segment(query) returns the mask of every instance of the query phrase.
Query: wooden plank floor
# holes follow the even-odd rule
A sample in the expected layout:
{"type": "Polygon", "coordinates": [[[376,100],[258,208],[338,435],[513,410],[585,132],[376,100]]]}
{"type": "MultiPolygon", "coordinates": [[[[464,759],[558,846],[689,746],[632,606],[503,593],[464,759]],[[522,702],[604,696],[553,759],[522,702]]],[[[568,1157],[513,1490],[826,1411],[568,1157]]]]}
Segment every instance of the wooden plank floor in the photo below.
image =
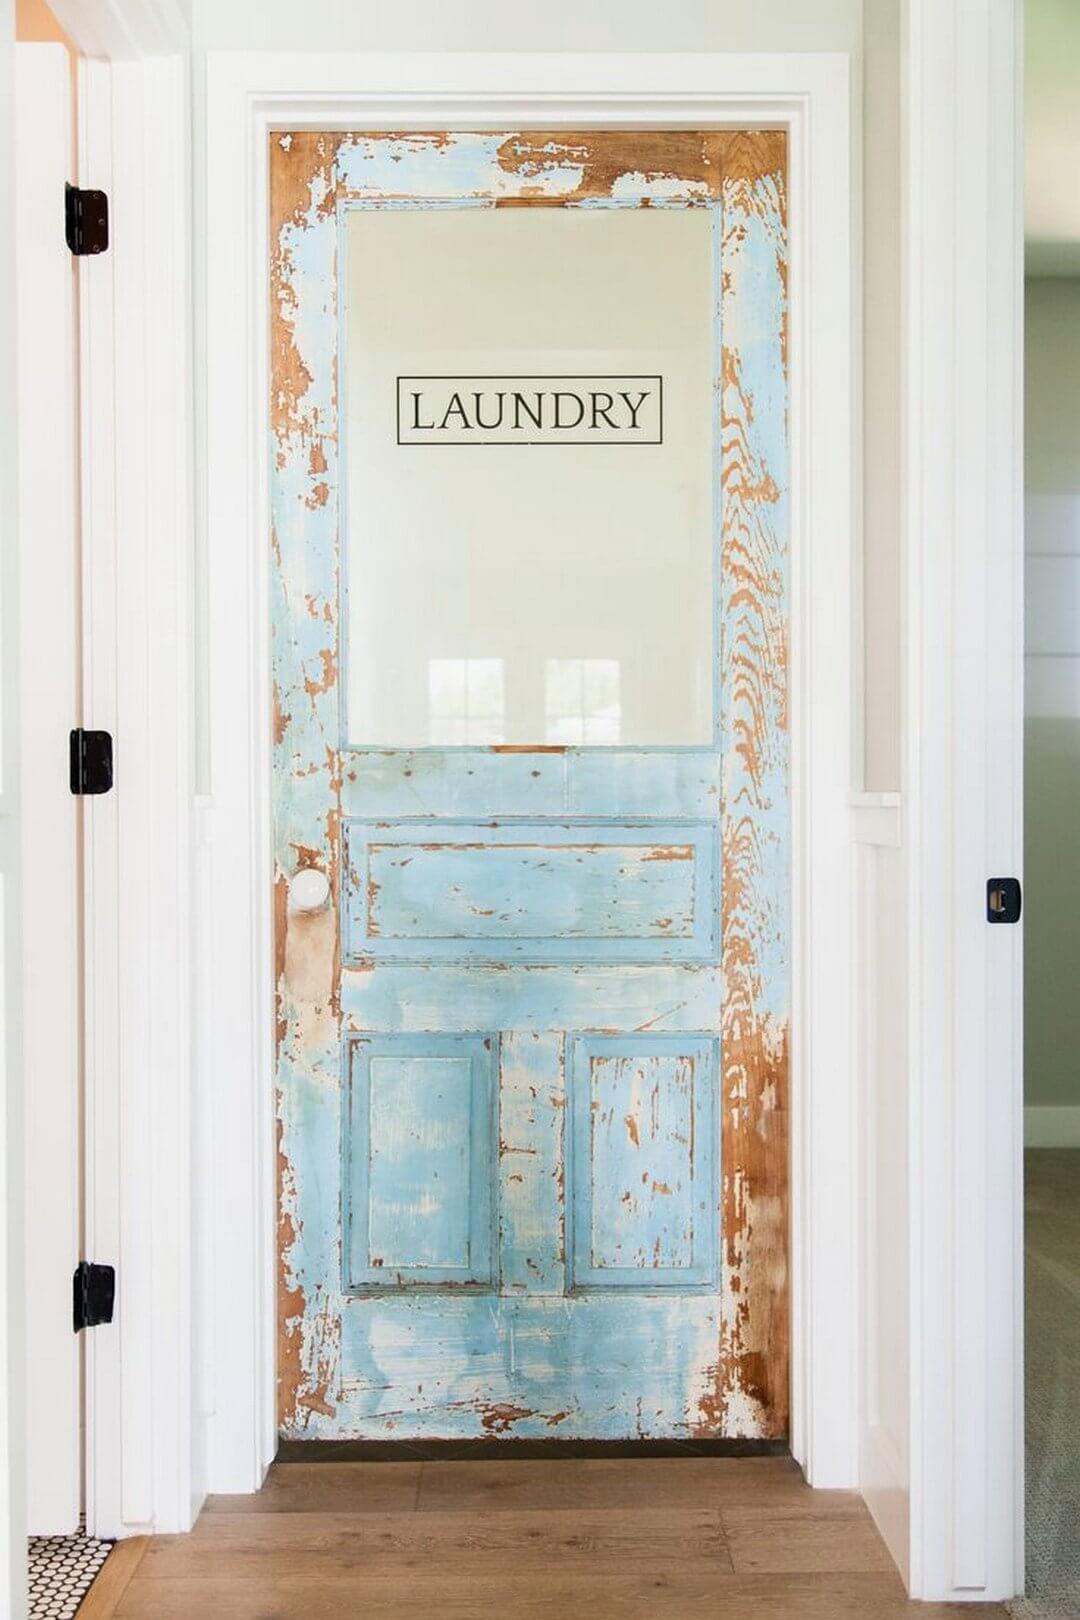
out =
{"type": "Polygon", "coordinates": [[[482,1617],[683,1620],[874,1620],[1005,1615],[996,1605],[910,1605],[860,1498],[848,1493],[810,1491],[789,1459],[689,1457],[490,1461],[276,1463],[260,1495],[211,1499],[190,1536],[149,1538],[94,1613],[95,1620],[464,1620],[482,1617]]]}

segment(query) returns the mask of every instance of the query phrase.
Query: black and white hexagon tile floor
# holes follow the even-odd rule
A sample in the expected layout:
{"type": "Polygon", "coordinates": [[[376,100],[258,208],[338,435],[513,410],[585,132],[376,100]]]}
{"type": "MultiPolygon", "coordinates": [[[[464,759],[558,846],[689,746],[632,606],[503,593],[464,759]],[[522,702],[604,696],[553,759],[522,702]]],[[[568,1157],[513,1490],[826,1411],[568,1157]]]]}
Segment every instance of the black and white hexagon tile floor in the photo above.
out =
{"type": "Polygon", "coordinates": [[[29,1538],[29,1620],[72,1620],[112,1548],[113,1543],[89,1538],[81,1528],[77,1534],[67,1536],[29,1538]]]}

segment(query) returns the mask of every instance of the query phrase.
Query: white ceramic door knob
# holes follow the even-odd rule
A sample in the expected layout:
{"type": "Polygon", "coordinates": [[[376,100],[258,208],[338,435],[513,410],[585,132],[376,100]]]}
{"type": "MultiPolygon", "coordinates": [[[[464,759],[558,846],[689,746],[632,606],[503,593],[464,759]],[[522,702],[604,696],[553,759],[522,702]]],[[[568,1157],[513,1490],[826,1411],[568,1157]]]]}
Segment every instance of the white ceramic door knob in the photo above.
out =
{"type": "Polygon", "coordinates": [[[319,911],[327,905],[330,895],[330,885],[327,876],[320,870],[310,867],[303,867],[290,878],[288,888],[288,904],[291,911],[301,913],[309,913],[319,911]]]}

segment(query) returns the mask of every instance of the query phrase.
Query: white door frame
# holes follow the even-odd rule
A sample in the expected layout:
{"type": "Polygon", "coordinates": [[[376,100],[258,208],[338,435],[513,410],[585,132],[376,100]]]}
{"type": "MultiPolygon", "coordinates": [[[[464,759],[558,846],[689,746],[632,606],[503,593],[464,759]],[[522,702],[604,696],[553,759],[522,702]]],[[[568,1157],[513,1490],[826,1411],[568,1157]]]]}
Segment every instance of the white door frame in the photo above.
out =
{"type": "Polygon", "coordinates": [[[16,48],[16,259],[18,298],[20,639],[22,696],[21,789],[30,812],[23,819],[22,858],[33,900],[23,911],[23,1060],[33,1081],[25,1096],[27,1277],[34,1280],[26,1292],[26,1422],[34,1441],[27,1458],[28,1529],[35,1535],[71,1534],[77,1529],[81,1507],[81,1346],[72,1326],[72,1277],[81,1255],[80,1065],[82,994],[80,870],[81,804],[69,791],[68,733],[80,723],[77,432],[75,273],[61,214],[65,182],[71,178],[73,99],[69,55],[60,43],[20,43],[16,48]]]}
{"type": "MultiPolygon", "coordinates": [[[[857,1293],[854,1230],[866,1213],[858,1172],[852,859],[847,805],[858,725],[852,452],[857,440],[852,333],[858,211],[851,208],[845,62],[822,57],[219,56],[207,64],[207,470],[213,796],[198,878],[201,1006],[194,1036],[190,1000],[191,773],[187,747],[193,680],[188,658],[191,483],[184,451],[191,377],[185,173],[191,150],[183,28],[132,45],[133,29],[170,11],[129,0],[53,0],[75,41],[114,59],[86,65],[101,140],[111,106],[115,288],[100,289],[83,359],[101,413],[86,418],[119,470],[116,490],[96,471],[87,497],[103,548],[85,583],[99,658],[113,636],[124,672],[86,671],[124,715],[116,804],[146,832],[132,847],[110,829],[92,851],[103,936],[91,967],[102,1091],[88,1148],[103,1210],[100,1231],[121,1258],[121,1315],[112,1339],[98,1338],[92,1400],[99,1531],[186,1528],[203,1489],[254,1489],[273,1451],[274,1270],[265,534],[265,133],[272,122],[406,124],[505,123],[783,122],[793,129],[794,696],[793,729],[797,846],[794,1126],[794,1447],[815,1484],[856,1484],[857,1293]],[[222,1397],[207,1418],[203,1467],[193,1328],[211,1324],[201,1354],[222,1397]],[[207,1140],[217,1156],[192,1189],[192,1146],[207,1140]],[[95,47],[82,29],[131,16],[95,47]],[[194,1276],[192,1245],[217,1261],[194,1276]],[[178,55],[120,62],[146,48],[178,55]]],[[[907,0],[904,184],[906,223],[905,793],[898,817],[907,863],[910,1170],[910,1530],[896,1554],[921,1598],[1008,1597],[1021,1583],[1018,949],[1017,931],[975,928],[984,878],[1018,868],[1018,268],[1014,252],[1017,154],[1015,0],[907,0]],[[982,1039],[990,1008],[1010,1026],[1000,1045],[982,1039]],[[985,606],[993,599],[1012,640],[992,640],[985,606]]],[[[17,1557],[20,1457],[17,1373],[1,1361],[3,1412],[12,1426],[4,1581],[17,1557]]],[[[17,1019],[10,1022],[7,1130],[19,1117],[17,1019]]],[[[7,1258],[19,1225],[18,1169],[8,1141],[7,1258]]],[[[19,863],[8,848],[3,869],[16,889],[19,863]]]]}
{"type": "Polygon", "coordinates": [[[78,262],[84,725],[113,733],[116,787],[84,805],[84,896],[85,1258],[117,1266],[116,1320],[87,1332],[85,1347],[85,1494],[88,1531],[103,1537],[188,1528],[202,1494],[192,1326],[193,870],[191,611],[193,554],[190,32],[175,0],[52,0],[56,16],[80,53],[77,100],[78,184],[107,191],[110,211],[110,250],[78,262]]]}
{"type": "Polygon", "coordinates": [[[193,1497],[192,1250],[193,740],[190,664],[193,521],[188,63],[179,55],[79,65],[80,183],[105,188],[110,198],[111,250],[80,265],[85,724],[113,732],[116,788],[89,806],[84,859],[86,907],[86,1257],[117,1264],[117,1321],[88,1333],[86,1346],[87,1522],[99,1536],[187,1527],[193,1497]]]}
{"type": "Polygon", "coordinates": [[[986,880],[1021,873],[1023,693],[1022,359],[1023,219],[1021,0],[907,0],[905,23],[904,557],[904,843],[907,849],[909,1122],[911,1589],[922,1597],[1005,1598],[1023,1589],[1023,1422],[1022,943],[1021,928],[986,924],[986,880]]]}
{"type": "MultiPolygon", "coordinates": [[[[0,1612],[22,1620],[27,1611],[25,1364],[27,1323],[21,1305],[25,1288],[24,1205],[25,1160],[21,1034],[22,968],[21,935],[22,852],[20,787],[19,574],[18,548],[9,543],[19,523],[16,432],[0,433],[0,531],[9,542],[0,545],[0,1612]]],[[[10,220],[15,209],[14,7],[10,0],[0,0],[0,214],[10,220]]],[[[17,427],[15,243],[9,230],[0,239],[0,419],[17,427]]]]}
{"type": "Polygon", "coordinates": [[[477,56],[218,55],[207,63],[207,321],[206,336],[208,597],[210,607],[211,913],[202,944],[214,1000],[205,1024],[211,1040],[203,1055],[214,1105],[218,1151],[214,1187],[219,1265],[203,1308],[216,1324],[215,1377],[232,1394],[211,1420],[211,1478],[217,1490],[254,1490],[274,1452],[275,1227],[270,910],[268,280],[267,188],[269,132],[275,128],[376,129],[784,126],[790,132],[792,487],[792,765],[794,852],[792,1211],[794,1451],[817,1486],[856,1483],[855,1160],[849,799],[856,720],[852,475],[854,435],[853,276],[848,60],[842,55],[477,56]]]}

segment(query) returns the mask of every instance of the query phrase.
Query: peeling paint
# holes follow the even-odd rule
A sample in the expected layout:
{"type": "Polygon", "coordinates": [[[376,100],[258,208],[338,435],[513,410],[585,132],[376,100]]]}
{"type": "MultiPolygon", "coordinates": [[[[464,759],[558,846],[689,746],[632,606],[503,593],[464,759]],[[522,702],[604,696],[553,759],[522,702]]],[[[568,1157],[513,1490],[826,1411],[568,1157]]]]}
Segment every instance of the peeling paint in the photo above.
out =
{"type": "MultiPolygon", "coordinates": [[[[788,567],[786,150],[778,132],[637,131],[578,134],[274,134],[270,140],[275,814],[279,1187],[279,1396],[282,1431],[305,1436],[669,1435],[784,1436],[788,1419],[788,567]],[[336,285],[339,205],[416,206],[442,200],[494,206],[711,207],[721,243],[719,409],[721,749],[663,754],[565,748],[342,752],[339,679],[339,460],[336,285]],[[400,1257],[380,1249],[380,1288],[347,1291],[342,1216],[347,1211],[343,1052],[353,1037],[376,1036],[418,1053],[417,1038],[483,1039],[498,1081],[486,1206],[498,1258],[492,1286],[406,1287],[400,1257]],[[302,865],[327,872],[333,903],[317,915],[289,914],[286,881],[302,865]],[[583,1236],[581,1164],[597,1153],[607,1200],[583,1236]],[[476,839],[442,831],[405,850],[398,839],[402,820],[477,824],[476,839]],[[576,1115],[586,1049],[613,1093],[576,1115]],[[627,1258],[625,1281],[578,1285],[582,1263],[627,1258]],[[530,822],[529,837],[498,837],[499,817],[530,822]],[[554,851],[531,825],[566,829],[554,851]],[[717,888],[723,899],[715,929],[702,930],[717,888]],[[648,842],[617,846],[642,821],[648,842]],[[694,1250],[707,1227],[716,1253],[694,1250]]],[[[452,1203],[420,1191],[408,1205],[420,1227],[452,1203]]],[[[456,1140],[449,1106],[438,1129],[456,1140]]]]}

